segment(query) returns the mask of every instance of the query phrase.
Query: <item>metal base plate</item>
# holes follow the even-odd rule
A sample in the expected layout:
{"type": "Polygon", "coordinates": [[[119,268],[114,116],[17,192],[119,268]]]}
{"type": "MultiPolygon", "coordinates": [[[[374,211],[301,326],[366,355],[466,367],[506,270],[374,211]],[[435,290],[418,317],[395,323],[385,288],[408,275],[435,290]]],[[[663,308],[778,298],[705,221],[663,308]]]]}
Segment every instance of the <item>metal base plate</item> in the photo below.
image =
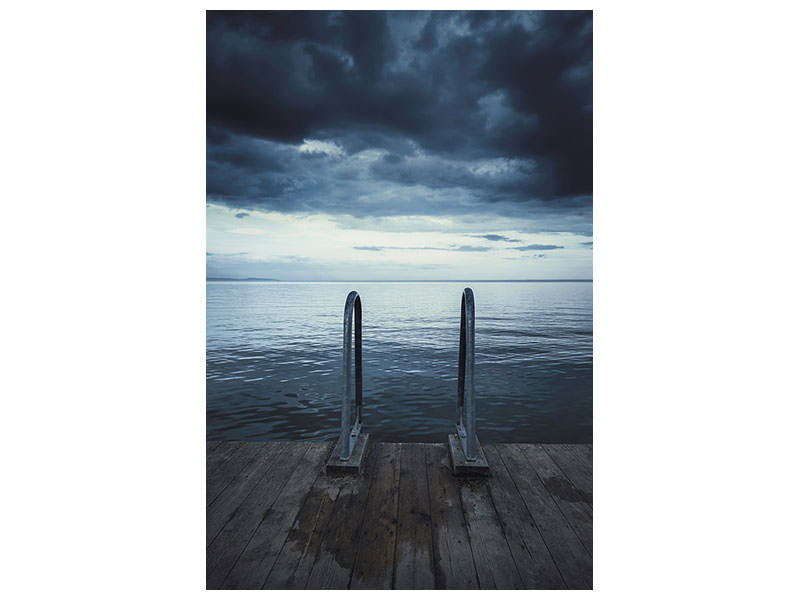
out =
{"type": "Polygon", "coordinates": [[[476,477],[487,477],[491,476],[489,467],[482,449],[480,443],[477,444],[477,457],[475,461],[467,461],[459,439],[455,433],[448,436],[448,443],[452,468],[455,476],[476,477]]]}
{"type": "Polygon", "coordinates": [[[340,447],[340,443],[338,439],[326,464],[326,474],[359,474],[362,470],[368,444],[369,433],[359,433],[357,440],[350,457],[346,462],[339,459],[340,447]]]}

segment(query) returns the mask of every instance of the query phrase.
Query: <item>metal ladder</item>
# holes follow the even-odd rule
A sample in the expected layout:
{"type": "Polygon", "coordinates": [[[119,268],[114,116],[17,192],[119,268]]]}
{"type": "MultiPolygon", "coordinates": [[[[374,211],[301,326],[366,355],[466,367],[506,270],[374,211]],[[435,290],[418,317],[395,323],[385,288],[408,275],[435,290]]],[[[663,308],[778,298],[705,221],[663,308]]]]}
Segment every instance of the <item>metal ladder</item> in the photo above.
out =
{"type": "Polygon", "coordinates": [[[458,380],[458,394],[456,430],[466,458],[470,462],[477,460],[476,406],[474,385],[475,353],[474,339],[475,317],[474,295],[471,288],[465,288],[462,294],[459,345],[458,380]]]}
{"type": "MultiPolygon", "coordinates": [[[[362,348],[362,306],[358,291],[350,291],[345,302],[343,329],[342,400],[341,427],[338,441],[326,466],[326,472],[360,472],[369,435],[362,433],[363,383],[362,348]],[[355,388],[354,398],[351,377],[353,326],[353,315],[355,314],[355,388]]],[[[476,405],[474,379],[475,363],[475,308],[473,291],[468,287],[462,292],[459,346],[457,414],[456,419],[456,435],[448,436],[453,472],[457,475],[485,476],[489,474],[488,465],[477,438],[476,423],[476,405]]]]}
{"type": "Polygon", "coordinates": [[[339,461],[349,461],[362,427],[363,383],[362,358],[362,311],[361,300],[357,291],[350,291],[345,303],[343,331],[343,386],[341,427],[339,441],[340,450],[339,455],[339,461]],[[351,399],[352,388],[350,375],[351,367],[351,343],[353,336],[353,315],[355,311],[355,394],[354,403],[351,399]],[[353,403],[355,410],[355,420],[352,415],[353,403]]]}

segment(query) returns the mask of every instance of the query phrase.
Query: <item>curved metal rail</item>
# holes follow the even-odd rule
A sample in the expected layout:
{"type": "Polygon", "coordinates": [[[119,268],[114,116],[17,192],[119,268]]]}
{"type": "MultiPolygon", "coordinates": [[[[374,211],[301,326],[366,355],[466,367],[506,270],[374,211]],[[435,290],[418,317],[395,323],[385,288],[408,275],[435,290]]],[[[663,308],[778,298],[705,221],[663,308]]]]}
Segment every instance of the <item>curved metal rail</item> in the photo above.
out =
{"type": "Polygon", "coordinates": [[[465,288],[462,294],[459,348],[458,381],[457,432],[467,460],[471,462],[477,460],[476,406],[474,384],[475,355],[474,342],[475,309],[473,291],[469,288],[465,288]]]}
{"type": "Polygon", "coordinates": [[[361,429],[362,421],[362,309],[360,298],[357,291],[351,291],[346,300],[344,311],[343,340],[343,389],[339,460],[344,461],[349,460],[361,429]],[[351,380],[351,341],[353,337],[353,315],[355,311],[355,419],[352,418],[352,406],[353,402],[351,380]]]}

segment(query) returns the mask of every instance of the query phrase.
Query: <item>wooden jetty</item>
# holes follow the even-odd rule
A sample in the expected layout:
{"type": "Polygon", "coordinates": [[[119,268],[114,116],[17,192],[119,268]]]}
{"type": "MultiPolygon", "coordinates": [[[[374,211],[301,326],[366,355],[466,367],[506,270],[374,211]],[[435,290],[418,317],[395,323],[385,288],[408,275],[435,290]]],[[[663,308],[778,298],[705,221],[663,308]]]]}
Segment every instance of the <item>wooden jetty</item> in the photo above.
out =
{"type": "Polygon", "coordinates": [[[208,442],[207,447],[207,589],[592,589],[592,445],[554,444],[489,444],[482,446],[492,474],[487,478],[454,478],[446,444],[370,442],[361,475],[325,475],[324,465],[332,449],[333,442],[208,442]]]}

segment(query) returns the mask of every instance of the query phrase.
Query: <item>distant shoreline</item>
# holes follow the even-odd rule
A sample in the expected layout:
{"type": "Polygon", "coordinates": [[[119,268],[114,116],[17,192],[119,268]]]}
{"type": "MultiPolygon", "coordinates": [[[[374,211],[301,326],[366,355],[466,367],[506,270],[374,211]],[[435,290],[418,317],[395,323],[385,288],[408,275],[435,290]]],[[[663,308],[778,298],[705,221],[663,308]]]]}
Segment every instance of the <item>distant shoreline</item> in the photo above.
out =
{"type": "Polygon", "coordinates": [[[207,277],[206,282],[270,282],[293,283],[350,283],[354,282],[371,283],[392,282],[396,283],[407,282],[450,282],[454,283],[469,282],[483,283],[484,282],[501,282],[505,283],[510,282],[593,282],[593,279],[515,279],[499,280],[495,279],[491,280],[477,279],[459,279],[443,280],[439,279],[423,280],[369,280],[359,279],[337,280],[284,280],[261,278],[233,278],[207,277]]]}
{"type": "Polygon", "coordinates": [[[266,278],[236,278],[214,277],[207,277],[206,281],[238,282],[256,281],[261,282],[275,282],[281,280],[266,278]]]}

